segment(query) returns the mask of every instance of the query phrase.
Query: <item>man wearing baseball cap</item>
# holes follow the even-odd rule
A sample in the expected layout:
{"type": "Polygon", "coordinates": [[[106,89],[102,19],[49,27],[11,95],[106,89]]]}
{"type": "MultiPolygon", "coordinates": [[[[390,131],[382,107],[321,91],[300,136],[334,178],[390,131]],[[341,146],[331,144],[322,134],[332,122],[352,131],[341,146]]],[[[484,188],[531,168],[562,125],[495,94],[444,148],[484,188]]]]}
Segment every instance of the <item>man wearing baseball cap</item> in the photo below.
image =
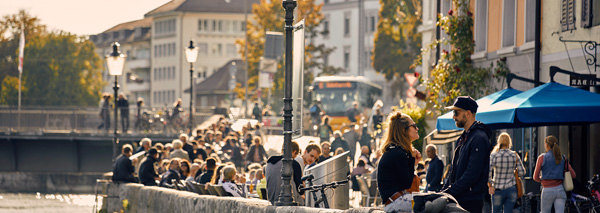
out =
{"type": "Polygon", "coordinates": [[[489,139],[493,133],[486,125],[475,119],[478,106],[474,99],[468,96],[458,96],[453,105],[445,108],[453,111],[453,116],[456,126],[465,130],[456,142],[453,159],[442,191],[450,194],[455,197],[461,207],[470,212],[482,212],[484,196],[487,191],[487,185],[491,146],[489,139]]]}

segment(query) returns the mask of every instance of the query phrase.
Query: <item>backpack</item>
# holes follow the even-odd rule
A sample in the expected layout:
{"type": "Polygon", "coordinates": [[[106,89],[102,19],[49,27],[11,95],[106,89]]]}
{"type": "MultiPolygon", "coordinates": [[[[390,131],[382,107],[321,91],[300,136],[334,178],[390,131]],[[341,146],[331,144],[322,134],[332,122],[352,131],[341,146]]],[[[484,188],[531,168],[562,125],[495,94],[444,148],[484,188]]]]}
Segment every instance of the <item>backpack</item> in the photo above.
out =
{"type": "Polygon", "coordinates": [[[318,113],[318,106],[317,105],[313,105],[309,110],[310,113],[313,114],[318,113]]]}

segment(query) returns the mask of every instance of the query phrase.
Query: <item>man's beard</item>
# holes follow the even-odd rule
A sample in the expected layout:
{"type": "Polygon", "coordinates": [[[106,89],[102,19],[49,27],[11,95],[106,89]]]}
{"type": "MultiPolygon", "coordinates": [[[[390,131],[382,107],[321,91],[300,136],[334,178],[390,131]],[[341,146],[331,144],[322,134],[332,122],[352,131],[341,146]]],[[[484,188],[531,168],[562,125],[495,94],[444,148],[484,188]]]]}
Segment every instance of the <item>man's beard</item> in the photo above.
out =
{"type": "Polygon", "coordinates": [[[455,120],[455,123],[458,128],[464,128],[464,127],[466,123],[466,121],[462,120],[455,120]]]}

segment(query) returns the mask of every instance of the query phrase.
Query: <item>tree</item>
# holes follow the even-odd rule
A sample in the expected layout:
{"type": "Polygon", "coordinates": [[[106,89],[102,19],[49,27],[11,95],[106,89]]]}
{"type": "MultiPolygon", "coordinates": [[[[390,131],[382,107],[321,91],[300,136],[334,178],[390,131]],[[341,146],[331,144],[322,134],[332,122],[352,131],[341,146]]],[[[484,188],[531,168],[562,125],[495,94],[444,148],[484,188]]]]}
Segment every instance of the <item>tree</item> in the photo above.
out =
{"type": "MultiPolygon", "coordinates": [[[[452,104],[455,98],[461,95],[469,95],[476,98],[489,93],[489,88],[490,72],[488,68],[482,68],[474,67],[470,57],[474,50],[473,29],[473,20],[471,12],[468,11],[468,1],[462,0],[454,0],[454,3],[459,9],[457,13],[450,9],[447,16],[441,17],[437,25],[449,35],[449,40],[434,41],[429,47],[430,50],[441,43],[447,43],[451,45],[450,53],[444,50],[437,64],[431,71],[431,75],[428,79],[424,81],[428,92],[426,100],[429,107],[439,112],[445,112],[444,107],[452,104]]],[[[501,74],[506,74],[503,68],[501,74]]],[[[421,63],[418,60],[416,64],[421,63]]]]}
{"type": "MultiPolygon", "coordinates": [[[[247,22],[248,52],[247,57],[242,47],[240,51],[240,55],[248,60],[249,90],[252,91],[256,90],[258,81],[258,71],[260,57],[264,55],[264,38],[267,31],[284,32],[284,24],[285,10],[283,9],[281,0],[270,0],[272,1],[261,0],[259,4],[252,5],[253,21],[247,22]]],[[[328,48],[324,45],[316,45],[313,41],[315,37],[324,33],[319,31],[319,26],[323,20],[324,16],[321,12],[322,4],[317,5],[314,0],[309,0],[305,1],[298,1],[297,11],[296,22],[304,19],[305,23],[305,35],[308,42],[305,46],[304,86],[309,86],[312,82],[313,77],[310,69],[320,69],[324,72],[335,74],[343,69],[324,65],[321,60],[334,49],[328,48]]],[[[275,97],[283,97],[284,84],[283,59],[278,62],[278,71],[274,77],[274,84],[272,90],[275,97]]],[[[245,90],[238,86],[235,90],[239,97],[243,97],[245,90]]],[[[244,38],[236,41],[239,46],[243,47],[245,44],[244,38]]],[[[254,95],[253,98],[259,98],[254,95]]]]}
{"type": "Polygon", "coordinates": [[[403,73],[414,72],[414,68],[410,66],[415,58],[420,54],[421,42],[421,35],[417,32],[417,28],[421,23],[421,0],[380,0],[380,5],[379,20],[377,26],[377,30],[375,34],[373,55],[372,56],[372,65],[377,72],[383,74],[387,80],[397,80],[392,84],[399,88],[394,90],[400,92],[403,82],[403,73]]]}
{"type": "Polygon", "coordinates": [[[18,76],[17,65],[17,60],[11,59],[17,57],[17,45],[11,45],[14,43],[18,44],[21,26],[25,26],[26,43],[24,57],[22,101],[23,105],[85,106],[95,106],[99,100],[101,88],[105,84],[101,78],[102,60],[95,52],[95,47],[93,43],[85,38],[61,31],[47,32],[44,25],[39,24],[39,19],[32,17],[22,10],[16,15],[5,16],[0,22],[2,35],[10,34],[9,38],[2,37],[0,44],[12,49],[12,54],[7,54],[0,58],[0,71],[2,79],[2,90],[0,94],[9,96],[0,98],[0,104],[16,104],[16,96],[11,96],[18,87],[12,87],[13,81],[11,77],[18,76]]]}

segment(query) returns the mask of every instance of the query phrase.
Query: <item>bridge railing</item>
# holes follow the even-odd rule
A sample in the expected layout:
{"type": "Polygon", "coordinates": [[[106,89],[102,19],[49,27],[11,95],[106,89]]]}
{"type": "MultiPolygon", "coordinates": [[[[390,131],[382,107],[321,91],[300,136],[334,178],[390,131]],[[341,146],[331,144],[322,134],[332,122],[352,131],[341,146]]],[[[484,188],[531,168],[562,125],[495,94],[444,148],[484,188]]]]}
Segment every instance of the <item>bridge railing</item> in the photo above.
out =
{"type": "MultiPolygon", "coordinates": [[[[114,110],[110,109],[107,123],[110,123],[110,128],[100,127],[105,122],[100,115],[101,108],[69,107],[21,107],[20,111],[16,107],[0,106],[0,132],[16,132],[24,134],[31,133],[37,134],[54,132],[59,133],[80,133],[113,132],[115,123],[114,118],[114,110]]],[[[183,110],[177,117],[170,116],[172,113],[172,108],[160,107],[149,108],[151,107],[140,108],[140,112],[141,116],[138,116],[138,107],[130,107],[127,117],[129,118],[129,127],[127,133],[153,133],[176,132],[187,128],[189,123],[189,108],[182,108],[183,110]]],[[[196,125],[217,112],[214,107],[210,108],[196,108],[193,118],[196,125]]],[[[120,109],[117,122],[119,133],[124,133],[121,121],[120,109]]]]}

